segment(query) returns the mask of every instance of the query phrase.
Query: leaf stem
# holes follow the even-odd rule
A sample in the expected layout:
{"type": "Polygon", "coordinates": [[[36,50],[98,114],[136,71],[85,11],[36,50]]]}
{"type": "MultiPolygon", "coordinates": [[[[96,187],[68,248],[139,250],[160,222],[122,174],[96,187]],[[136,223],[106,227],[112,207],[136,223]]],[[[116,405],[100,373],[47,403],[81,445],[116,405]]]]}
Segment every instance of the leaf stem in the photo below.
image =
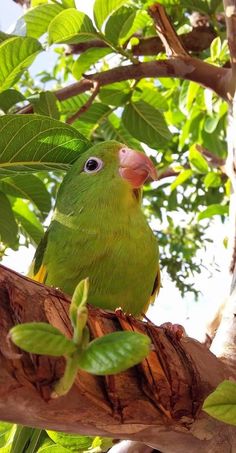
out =
{"type": "Polygon", "coordinates": [[[75,380],[78,370],[79,366],[78,365],[78,359],[82,350],[79,349],[70,356],[66,356],[66,365],[64,374],[60,380],[57,383],[54,388],[54,390],[51,395],[51,398],[55,399],[68,393],[68,392],[71,388],[75,380]]]}

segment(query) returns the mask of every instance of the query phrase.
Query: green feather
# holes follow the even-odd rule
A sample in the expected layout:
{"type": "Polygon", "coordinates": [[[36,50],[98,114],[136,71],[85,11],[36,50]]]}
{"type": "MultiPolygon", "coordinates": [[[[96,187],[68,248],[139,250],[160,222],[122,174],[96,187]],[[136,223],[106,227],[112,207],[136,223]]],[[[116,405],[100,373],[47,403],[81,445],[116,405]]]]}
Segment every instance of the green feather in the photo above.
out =
{"type": "Polygon", "coordinates": [[[44,283],[59,287],[65,292],[71,295],[80,280],[89,277],[90,283],[89,303],[93,304],[102,308],[115,310],[119,306],[134,315],[140,315],[148,306],[154,286],[159,288],[159,281],[155,284],[156,277],[158,273],[158,249],[156,240],[141,209],[140,200],[140,191],[133,190],[130,184],[120,176],[118,169],[118,152],[123,145],[117,142],[112,141],[96,145],[81,155],[66,176],[59,190],[52,222],[45,237],[39,246],[35,256],[34,275],[44,268],[44,283]],[[84,173],[84,165],[89,157],[97,157],[103,161],[103,168],[97,173],[84,173]]]}

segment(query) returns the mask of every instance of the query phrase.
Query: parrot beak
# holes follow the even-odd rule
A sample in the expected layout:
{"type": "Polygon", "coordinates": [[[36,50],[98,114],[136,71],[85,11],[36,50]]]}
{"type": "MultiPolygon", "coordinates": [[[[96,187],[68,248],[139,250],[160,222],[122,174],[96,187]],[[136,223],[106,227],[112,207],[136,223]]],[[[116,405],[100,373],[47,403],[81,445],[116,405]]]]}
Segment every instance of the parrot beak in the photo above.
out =
{"type": "Polygon", "coordinates": [[[128,181],[134,189],[140,188],[150,177],[153,181],[157,179],[157,172],[155,167],[150,159],[144,154],[140,152],[135,151],[131,149],[123,147],[119,151],[119,172],[121,177],[128,181]]]}

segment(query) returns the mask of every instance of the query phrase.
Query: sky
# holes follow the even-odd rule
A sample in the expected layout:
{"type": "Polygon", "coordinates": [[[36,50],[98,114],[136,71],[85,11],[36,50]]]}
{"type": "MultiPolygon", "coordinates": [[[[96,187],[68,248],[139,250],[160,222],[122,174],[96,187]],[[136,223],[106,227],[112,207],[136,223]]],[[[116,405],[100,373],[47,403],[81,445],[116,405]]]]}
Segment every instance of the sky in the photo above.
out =
{"type": "MultiPolygon", "coordinates": [[[[208,235],[213,239],[214,243],[209,245],[207,252],[203,251],[199,251],[199,256],[203,258],[205,267],[200,275],[195,276],[196,287],[200,289],[201,293],[197,303],[191,294],[188,295],[183,299],[173,283],[164,271],[162,274],[162,287],[160,294],[154,306],[150,307],[147,315],[155,323],[160,324],[167,321],[184,325],[189,335],[196,338],[201,339],[205,331],[205,325],[209,317],[209,313],[213,312],[215,307],[219,306],[227,295],[230,282],[230,278],[228,274],[228,259],[227,252],[223,245],[223,241],[227,233],[227,224],[222,225],[217,218],[213,223],[208,235]],[[219,272],[215,271],[211,264],[214,260],[219,266],[219,272]]],[[[34,254],[34,249],[31,245],[29,248],[21,247],[18,252],[9,251],[7,255],[1,263],[23,274],[27,273],[29,266],[34,254]]],[[[22,8],[17,4],[11,0],[0,0],[4,7],[1,11],[0,22],[0,29],[6,32],[22,14],[22,8]]],[[[32,74],[45,67],[55,59],[55,54],[50,50],[38,57],[32,67],[32,74]]],[[[91,13],[91,6],[94,0],[76,0],[77,8],[87,13],[91,13]]]]}

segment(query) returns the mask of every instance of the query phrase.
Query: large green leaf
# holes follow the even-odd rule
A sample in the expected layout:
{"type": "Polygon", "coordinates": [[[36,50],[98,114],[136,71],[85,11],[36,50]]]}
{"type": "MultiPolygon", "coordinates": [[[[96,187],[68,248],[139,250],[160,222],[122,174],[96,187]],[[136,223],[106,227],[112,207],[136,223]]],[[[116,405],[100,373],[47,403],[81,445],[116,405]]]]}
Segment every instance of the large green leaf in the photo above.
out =
{"type": "Polygon", "coordinates": [[[120,119],[113,113],[109,115],[109,116],[106,120],[102,122],[101,129],[102,132],[105,140],[115,140],[119,142],[123,143],[131,147],[131,148],[143,151],[143,149],[139,141],[134,138],[127,130],[124,126],[120,119]]]}
{"type": "Polygon", "coordinates": [[[136,138],[142,142],[146,143],[150,147],[155,149],[156,147],[165,145],[167,141],[171,139],[171,135],[169,131],[164,118],[162,114],[157,110],[149,104],[143,101],[139,101],[128,104],[125,108],[122,117],[125,126],[130,133],[136,138]]]}
{"type": "Polygon", "coordinates": [[[18,91],[14,89],[9,89],[0,93],[0,109],[4,111],[6,113],[11,107],[17,103],[25,100],[25,97],[18,91]]]}
{"type": "Polygon", "coordinates": [[[57,99],[54,93],[53,93],[49,91],[45,91],[31,97],[27,99],[33,104],[34,112],[41,115],[49,116],[56,119],[59,119],[60,115],[57,105],[57,99]]]}
{"type": "Polygon", "coordinates": [[[127,19],[122,25],[122,27],[119,34],[119,43],[122,45],[135,33],[143,29],[150,21],[150,17],[147,13],[146,11],[138,10],[139,11],[134,11],[132,15],[130,15],[127,19]]]}
{"type": "Polygon", "coordinates": [[[130,84],[126,81],[122,82],[119,82],[108,85],[101,89],[99,93],[99,96],[102,102],[108,105],[116,106],[120,106],[126,103],[129,99],[131,95],[131,91],[130,84]]]}
{"type": "Polygon", "coordinates": [[[23,15],[26,25],[27,35],[36,38],[38,38],[47,31],[49,25],[53,18],[63,10],[63,6],[58,4],[42,4],[35,8],[29,10],[23,15]]]}
{"type": "Polygon", "coordinates": [[[210,394],[205,401],[203,406],[203,410],[213,417],[219,420],[229,424],[236,425],[236,383],[228,380],[224,380],[221,384],[220,383],[213,393],[210,394]]]}
{"type": "Polygon", "coordinates": [[[78,360],[79,367],[87,372],[98,375],[116,374],[129,368],[130,367],[135,365],[142,361],[148,354],[150,350],[150,339],[145,335],[127,331],[125,332],[115,332],[96,339],[89,343],[88,347],[83,351],[78,360]]]}
{"type": "Polygon", "coordinates": [[[43,182],[39,178],[34,175],[29,174],[27,177],[24,175],[19,175],[12,177],[8,177],[0,179],[0,190],[11,196],[27,199],[35,205],[44,217],[48,214],[51,208],[51,197],[46,188],[43,182]]]}
{"type": "Polygon", "coordinates": [[[76,112],[85,104],[89,97],[89,95],[82,93],[84,94],[81,94],[76,96],[72,96],[72,97],[60,102],[60,111],[62,115],[65,115],[70,116],[74,114],[76,112]]]}
{"type": "Polygon", "coordinates": [[[41,224],[33,211],[31,211],[26,203],[20,199],[17,199],[14,203],[12,208],[16,219],[23,230],[26,236],[29,236],[30,240],[32,241],[34,245],[38,245],[44,234],[44,230],[41,224]]]}
{"type": "Polygon", "coordinates": [[[11,87],[18,80],[25,69],[30,66],[33,61],[38,53],[43,50],[41,45],[36,39],[28,37],[13,37],[3,42],[0,46],[0,59],[1,63],[0,70],[0,92],[5,90],[11,87]]]}
{"type": "Polygon", "coordinates": [[[74,127],[78,128],[78,130],[89,138],[91,134],[98,126],[104,117],[108,116],[108,115],[111,111],[111,110],[108,106],[101,103],[95,102],[94,102],[87,112],[81,115],[80,119],[78,120],[74,123],[74,127]]]}
{"type": "Polygon", "coordinates": [[[41,170],[58,169],[68,169],[71,163],[85,150],[90,146],[89,142],[76,130],[72,127],[51,118],[38,115],[5,115],[0,118],[0,175],[10,176],[11,173],[16,172],[30,173],[41,170]]]}
{"type": "Polygon", "coordinates": [[[74,77],[79,80],[82,76],[92,65],[96,63],[101,59],[112,52],[113,51],[109,48],[91,48],[86,51],[79,56],[79,57],[75,62],[73,66],[72,71],[74,77]]]}
{"type": "Polygon", "coordinates": [[[72,341],[68,339],[56,328],[49,324],[41,322],[33,322],[31,323],[27,323],[15,325],[10,331],[10,337],[14,344],[15,344],[22,349],[30,353],[46,355],[59,356],[66,354],[70,354],[74,352],[76,348],[76,346],[72,341]]]}
{"type": "Polygon", "coordinates": [[[15,219],[11,206],[11,205],[6,195],[2,192],[0,192],[0,240],[4,243],[13,247],[16,245],[18,228],[15,219]]]}
{"type": "Polygon", "coordinates": [[[63,11],[56,16],[51,22],[48,28],[49,38],[49,43],[73,43],[73,44],[96,38],[97,34],[96,30],[93,25],[91,19],[85,14],[73,8],[70,8],[63,11]]]}
{"type": "Polygon", "coordinates": [[[116,10],[123,5],[128,3],[127,0],[95,0],[94,5],[94,10],[93,8],[95,22],[99,29],[100,28],[101,28],[104,22],[111,13],[116,10]]]}
{"type": "Polygon", "coordinates": [[[159,92],[157,87],[153,86],[152,87],[146,86],[141,83],[140,84],[134,92],[132,96],[132,101],[135,102],[141,100],[148,104],[149,104],[156,109],[162,112],[167,111],[168,109],[168,104],[166,100],[163,95],[159,92]],[[138,89],[141,88],[141,90],[138,89]]]}
{"type": "Polygon", "coordinates": [[[131,16],[132,18],[135,13],[135,11],[132,7],[128,7],[124,5],[112,14],[109,18],[106,23],[105,30],[105,35],[108,40],[114,44],[118,44],[119,38],[122,28],[131,16]]]}

